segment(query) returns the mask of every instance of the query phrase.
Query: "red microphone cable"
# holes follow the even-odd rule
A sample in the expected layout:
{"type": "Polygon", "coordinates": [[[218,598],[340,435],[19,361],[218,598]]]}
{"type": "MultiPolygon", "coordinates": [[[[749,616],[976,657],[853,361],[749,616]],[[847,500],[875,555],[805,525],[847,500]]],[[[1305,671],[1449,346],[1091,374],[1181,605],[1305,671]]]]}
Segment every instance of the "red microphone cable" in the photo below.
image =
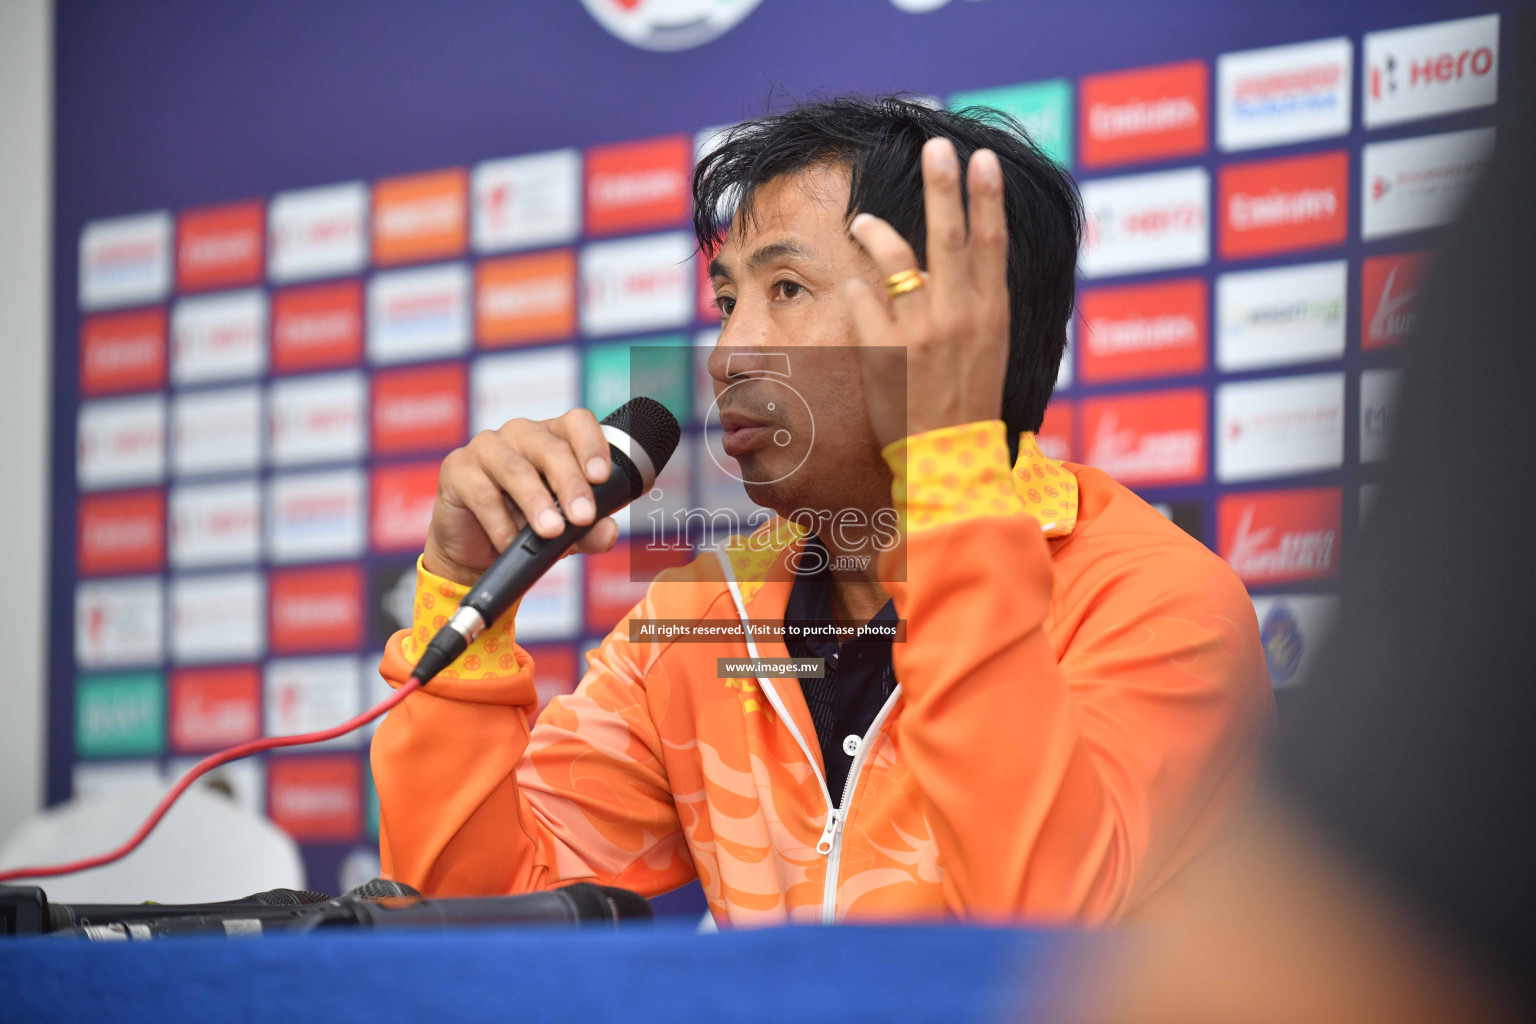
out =
{"type": "Polygon", "coordinates": [[[265,750],[322,742],[351,732],[386,713],[423,685],[422,680],[414,676],[380,703],[338,726],[305,734],[263,738],[242,743],[207,757],[191,768],[159,802],[136,832],[122,845],[107,853],[61,865],[17,868],[0,872],[0,885],[20,879],[59,876],[99,867],[123,858],[143,843],[174,803],[196,779],[218,766],[265,750]]]}

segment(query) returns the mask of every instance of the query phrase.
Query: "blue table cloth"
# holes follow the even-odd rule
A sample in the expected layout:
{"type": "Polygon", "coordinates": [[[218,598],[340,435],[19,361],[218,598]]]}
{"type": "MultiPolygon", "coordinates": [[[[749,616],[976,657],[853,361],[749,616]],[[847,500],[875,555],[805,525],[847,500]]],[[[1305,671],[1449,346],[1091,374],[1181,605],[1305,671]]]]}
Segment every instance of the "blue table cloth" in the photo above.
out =
{"type": "Polygon", "coordinates": [[[192,938],[148,942],[96,943],[57,939],[0,939],[0,1021],[229,1022],[301,1021],[450,1024],[461,1021],[553,1021],[942,1022],[1037,1021],[1056,964],[1075,938],[1058,933],[955,927],[784,928],[701,935],[677,926],[657,925],[606,931],[489,929],[410,932],[331,931],[307,935],[244,939],[192,938]]]}

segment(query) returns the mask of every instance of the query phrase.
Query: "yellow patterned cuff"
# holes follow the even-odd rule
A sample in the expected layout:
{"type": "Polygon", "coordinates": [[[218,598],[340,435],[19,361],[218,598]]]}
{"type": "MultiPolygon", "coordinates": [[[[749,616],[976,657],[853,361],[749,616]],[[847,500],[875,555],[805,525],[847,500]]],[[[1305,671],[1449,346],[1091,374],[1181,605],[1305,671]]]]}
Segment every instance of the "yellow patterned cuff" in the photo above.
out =
{"type": "Polygon", "coordinates": [[[992,420],[938,429],[903,438],[887,446],[881,453],[893,472],[893,499],[901,521],[903,535],[978,517],[1018,514],[1025,506],[1010,480],[1009,454],[1002,421],[992,420]]]}
{"type": "MultiPolygon", "coordinates": [[[[401,652],[411,665],[415,665],[432,636],[445,625],[449,616],[470,588],[433,574],[424,568],[418,558],[418,575],[413,608],[413,622],[410,634],[401,639],[401,652]]],[[[516,673],[519,668],[514,639],[514,620],[517,606],[513,605],[497,622],[491,624],[439,677],[449,679],[479,679],[504,677],[516,673]]]]}

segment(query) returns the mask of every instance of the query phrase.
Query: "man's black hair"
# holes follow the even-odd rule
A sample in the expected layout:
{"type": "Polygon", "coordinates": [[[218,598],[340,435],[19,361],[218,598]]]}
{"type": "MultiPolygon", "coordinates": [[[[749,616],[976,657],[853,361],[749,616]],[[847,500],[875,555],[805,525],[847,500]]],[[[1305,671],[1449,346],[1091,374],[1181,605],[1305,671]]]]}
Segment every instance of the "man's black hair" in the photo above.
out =
{"type": "Polygon", "coordinates": [[[879,98],[849,97],[801,104],[783,112],[748,121],[726,130],[719,144],[698,163],[693,178],[694,226],[702,251],[714,252],[724,223],[738,210],[744,224],[752,224],[754,190],[781,176],[828,164],[847,166],[852,177],[847,218],[864,211],[888,221],[911,245],[921,261],[927,261],[920,149],[929,138],[940,136],[952,140],[963,169],[976,149],[993,149],[1001,162],[1009,242],[1010,342],[1002,414],[1012,449],[1019,432],[1039,429],[1063,357],[1074,295],[1074,275],[1083,215],[1071,176],[1044,155],[1017,121],[1002,112],[980,106],[946,112],[896,96],[879,98]]]}

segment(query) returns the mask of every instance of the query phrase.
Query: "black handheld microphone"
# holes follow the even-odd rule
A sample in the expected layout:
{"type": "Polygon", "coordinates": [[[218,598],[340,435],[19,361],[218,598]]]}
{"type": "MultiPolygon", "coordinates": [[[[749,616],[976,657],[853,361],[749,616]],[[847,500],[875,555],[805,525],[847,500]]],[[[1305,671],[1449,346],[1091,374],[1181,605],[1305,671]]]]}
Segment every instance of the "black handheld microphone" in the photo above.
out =
{"type": "Polygon", "coordinates": [[[608,479],[593,487],[596,512],[592,525],[567,524],[561,535],[545,539],[527,525],[484,573],[428,645],[411,676],[425,684],[455,660],[480,633],[505,612],[566,552],[601,520],[647,492],[678,446],[681,429],[672,414],[660,403],[648,397],[635,397],[605,418],[600,425],[609,442],[612,468],[608,479]]]}

